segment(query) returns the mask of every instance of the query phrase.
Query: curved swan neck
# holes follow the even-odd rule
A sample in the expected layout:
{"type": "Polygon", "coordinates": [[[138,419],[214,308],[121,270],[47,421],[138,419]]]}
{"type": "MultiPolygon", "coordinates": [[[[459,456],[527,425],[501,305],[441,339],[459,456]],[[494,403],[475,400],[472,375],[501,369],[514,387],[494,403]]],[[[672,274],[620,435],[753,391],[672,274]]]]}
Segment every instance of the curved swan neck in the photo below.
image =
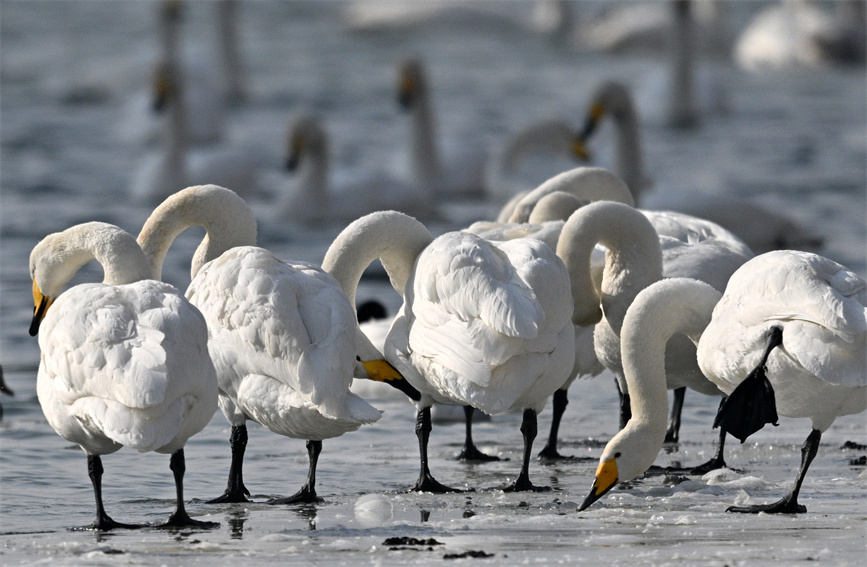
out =
{"type": "Polygon", "coordinates": [[[640,197],[646,184],[643,169],[641,151],[640,131],[635,107],[630,94],[626,87],[616,82],[610,82],[602,85],[594,98],[593,107],[603,109],[603,112],[611,116],[615,127],[615,152],[616,170],[626,183],[634,197],[636,205],[640,202],[640,197]]]}
{"type": "Polygon", "coordinates": [[[547,195],[540,200],[533,209],[529,217],[528,222],[532,224],[553,221],[564,221],[568,218],[585,203],[574,196],[568,193],[560,191],[555,191],[547,195]]]}
{"type": "Polygon", "coordinates": [[[406,283],[412,272],[416,258],[434,239],[422,223],[407,215],[394,211],[381,211],[361,217],[346,227],[335,239],[326,253],[322,263],[322,268],[336,278],[354,306],[357,285],[364,271],[371,262],[378,258],[388,274],[392,285],[397,292],[403,295],[406,283]]]}
{"type": "Polygon", "coordinates": [[[648,285],[662,278],[662,254],[656,231],[646,218],[638,211],[624,204],[600,201],[581,208],[571,216],[564,226],[558,243],[557,252],[569,271],[575,310],[573,316],[574,325],[588,326],[599,321],[603,314],[614,331],[618,333],[627,308],[637,294],[648,285]],[[591,268],[591,254],[597,244],[607,247],[601,289],[597,289],[593,282],[591,268]]]}
{"type": "Polygon", "coordinates": [[[598,167],[579,167],[559,174],[547,180],[520,200],[515,207],[509,221],[514,222],[528,222],[530,215],[541,199],[554,192],[564,192],[570,194],[579,200],[592,202],[604,200],[623,203],[633,207],[635,203],[632,193],[626,183],[617,175],[606,169],[598,167]]]}
{"type": "Polygon", "coordinates": [[[676,334],[684,334],[696,344],[704,330],[710,322],[714,306],[719,302],[722,294],[706,283],[686,278],[673,278],[660,281],[639,292],[624,319],[621,332],[621,348],[623,368],[631,399],[632,416],[639,422],[652,423],[654,429],[660,429],[664,432],[667,426],[667,412],[660,409],[667,406],[665,370],[665,348],[670,338],[676,334]]]}
{"type": "Polygon", "coordinates": [[[227,250],[239,246],[251,246],[256,244],[256,221],[252,212],[243,200],[231,190],[213,185],[188,187],[172,195],[156,208],[145,223],[138,237],[138,241],[150,263],[157,280],[161,277],[162,264],[173,241],[180,233],[192,226],[203,226],[206,231],[205,237],[194,254],[190,274],[194,278],[202,265],[218,257],[227,250]]]}
{"type": "Polygon", "coordinates": [[[110,285],[120,285],[153,278],[153,273],[148,260],[132,235],[113,225],[100,222],[91,222],[73,226],[64,231],[46,236],[31,252],[30,261],[31,276],[46,296],[56,297],[82,266],[95,259],[101,264],[104,274],[103,283],[110,285]]]}

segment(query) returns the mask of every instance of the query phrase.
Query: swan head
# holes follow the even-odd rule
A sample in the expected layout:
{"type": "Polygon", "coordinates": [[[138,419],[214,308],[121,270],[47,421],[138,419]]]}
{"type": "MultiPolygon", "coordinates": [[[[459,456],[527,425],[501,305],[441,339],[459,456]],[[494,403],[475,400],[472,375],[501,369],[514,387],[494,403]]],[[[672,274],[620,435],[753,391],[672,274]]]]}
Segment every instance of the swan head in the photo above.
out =
{"type": "MultiPolygon", "coordinates": [[[[633,418],[606,446],[600,459],[591,489],[578,511],[585,509],[601,498],[618,484],[634,479],[648,470],[655,460],[658,453],[657,447],[662,446],[662,437],[658,445],[648,441],[648,434],[647,427],[633,418]]],[[[663,438],[665,434],[664,428],[661,433],[663,438]]]]}
{"type": "Polygon", "coordinates": [[[634,120],[634,107],[631,96],[627,88],[618,82],[611,81],[602,84],[596,90],[587,111],[583,127],[573,141],[572,150],[576,157],[586,161],[590,159],[590,154],[586,146],[587,142],[597,130],[600,123],[605,116],[609,115],[617,121],[634,120]]]}
{"type": "Polygon", "coordinates": [[[179,100],[180,92],[180,83],[178,79],[176,66],[172,62],[167,60],[163,60],[158,63],[154,71],[152,87],[153,91],[153,108],[155,112],[161,112],[179,100]]]}
{"type": "Polygon", "coordinates": [[[111,285],[125,284],[153,277],[153,272],[147,259],[133,236],[112,224],[97,222],[78,224],[61,232],[51,234],[42,239],[33,249],[30,256],[30,273],[33,283],[34,315],[30,329],[31,336],[35,336],[50,306],[79,269],[94,258],[102,265],[104,273],[103,283],[111,285]]]}
{"type": "Polygon", "coordinates": [[[398,80],[398,102],[402,109],[409,109],[415,106],[425,91],[426,86],[423,68],[421,63],[418,59],[413,58],[403,61],[399,68],[398,80]]]}
{"type": "Polygon", "coordinates": [[[287,158],[285,166],[288,171],[295,171],[306,155],[326,156],[328,151],[327,136],[319,119],[309,115],[303,115],[294,121],[289,130],[287,141],[287,158]]]}

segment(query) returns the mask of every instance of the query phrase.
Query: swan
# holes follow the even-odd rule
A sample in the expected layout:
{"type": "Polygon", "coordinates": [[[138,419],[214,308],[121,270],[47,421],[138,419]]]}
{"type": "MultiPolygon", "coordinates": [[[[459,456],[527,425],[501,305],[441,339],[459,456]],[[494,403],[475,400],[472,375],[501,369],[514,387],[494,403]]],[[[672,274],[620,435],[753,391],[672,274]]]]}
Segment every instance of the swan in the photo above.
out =
{"type": "Polygon", "coordinates": [[[88,469],[96,500],[96,520],[87,529],[103,530],[140,527],[114,521],[105,511],[102,498],[102,456],[128,446],[142,452],[168,453],[177,491],[177,509],[162,526],[212,528],[220,524],[190,519],[183,503],[184,447],[187,440],[206,426],[217,408],[217,383],[214,368],[207,354],[207,330],[203,316],[172,286],[154,280],[149,262],[131,235],[113,225],[91,221],[47,236],[34,247],[29,260],[35,306],[30,334],[38,337],[41,356],[37,379],[37,395],[47,421],[61,437],[80,446],[87,453],[88,469]],[[80,268],[94,258],[104,270],[104,282],[80,284],[60,292],[80,268]]]}
{"type": "Polygon", "coordinates": [[[811,418],[813,428],[802,447],[802,462],[790,494],[775,503],[730,508],[726,511],[745,513],[802,513],[807,511],[797,500],[804,477],[816,454],[821,437],[837,417],[863,412],[867,406],[867,373],[864,356],[867,351],[867,282],[834,261],[812,253],[796,251],[772,251],[749,260],[732,276],[722,297],[693,280],[667,280],[644,290],[626,315],[623,334],[624,365],[629,368],[627,374],[644,392],[636,410],[641,419],[631,422],[603,451],[593,488],[581,508],[586,508],[618,482],[624,482],[644,472],[658,452],[660,421],[653,400],[660,398],[661,384],[660,337],[687,321],[686,331],[698,345],[697,356],[702,371],[728,397],[714,423],[743,441],[767,423],[776,423],[778,415],[811,418]]]}
{"type": "Polygon", "coordinates": [[[488,154],[477,144],[449,145],[441,146],[438,140],[426,74],[421,61],[413,57],[402,62],[399,68],[398,100],[402,108],[411,114],[410,161],[410,174],[415,185],[430,191],[435,195],[475,198],[484,196],[484,169],[488,154]]]}
{"type": "Polygon", "coordinates": [[[167,114],[162,133],[161,147],[145,157],[131,182],[131,195],[136,201],[157,203],[182,188],[199,183],[212,183],[239,188],[246,195],[254,195],[260,188],[257,176],[255,158],[246,152],[226,147],[190,149],[186,99],[183,94],[185,88],[178,65],[166,59],[157,66],[154,77],[155,105],[164,106],[167,114]]]}
{"type": "Polygon", "coordinates": [[[564,164],[573,164],[584,157],[584,153],[579,155],[571,151],[576,133],[576,126],[569,121],[553,118],[530,124],[512,135],[499,147],[495,150],[485,164],[484,176],[485,192],[488,199],[500,203],[506,203],[518,194],[530,190],[535,186],[532,177],[549,173],[558,173],[564,169],[564,164]],[[527,166],[530,157],[544,157],[544,163],[532,168],[527,166]]]}
{"type": "MultiPolygon", "coordinates": [[[[682,212],[717,223],[738,236],[756,252],[762,252],[778,248],[814,248],[821,245],[821,239],[784,214],[768,210],[747,200],[728,196],[691,196],[688,200],[679,202],[675,208],[682,212]]],[[[637,116],[628,88],[617,82],[605,82],[597,88],[591,101],[583,129],[576,139],[574,151],[587,156],[587,142],[596,130],[604,116],[611,115],[615,127],[615,169],[631,189],[638,204],[649,184],[644,170],[637,116]]]]}
{"type": "Polygon", "coordinates": [[[752,72],[798,68],[815,68],[834,63],[863,64],[865,59],[865,6],[862,0],[842,0],[835,3],[835,12],[830,12],[814,3],[797,0],[786,0],[764,8],[747,25],[737,40],[733,52],[734,61],[741,67],[752,72]]]}
{"type": "Polygon", "coordinates": [[[711,313],[722,294],[707,283],[687,278],[670,278],[655,282],[641,291],[629,307],[623,320],[621,335],[622,367],[632,399],[632,416],[628,423],[608,442],[601,456],[594,484],[579,510],[584,510],[605,494],[619,482],[625,482],[641,475],[651,467],[664,443],[667,428],[666,417],[668,404],[666,379],[668,367],[666,359],[667,344],[674,336],[683,335],[696,343],[711,319],[711,313]]]}
{"type": "Polygon", "coordinates": [[[327,135],[319,119],[311,115],[302,115],[293,121],[289,131],[286,169],[297,172],[297,182],[293,191],[287,193],[277,207],[277,218],[306,222],[337,221],[349,222],[373,211],[395,209],[415,216],[430,217],[434,215],[435,207],[430,194],[424,187],[417,187],[387,176],[381,172],[372,172],[366,177],[346,179],[340,184],[334,182],[332,171],[329,165],[329,151],[327,135]]]}
{"type": "MultiPolygon", "coordinates": [[[[172,61],[184,75],[185,88],[183,94],[186,110],[187,136],[189,143],[197,146],[217,144],[224,140],[225,112],[224,94],[221,86],[222,78],[206,53],[192,53],[183,51],[181,44],[184,6],[182,2],[165,0],[159,3],[156,25],[159,37],[160,60],[172,61]]],[[[160,119],[155,120],[153,97],[148,88],[137,91],[122,107],[118,131],[119,137],[125,141],[151,144],[160,140],[160,119]]],[[[237,61],[237,42],[233,41],[234,31],[231,2],[223,0],[217,4],[218,14],[220,53],[237,61]]],[[[226,78],[241,77],[237,65],[230,75],[227,70],[226,78]]]]}
{"type": "Polygon", "coordinates": [[[517,409],[523,410],[522,430],[524,445],[521,473],[505,490],[535,490],[529,478],[529,457],[536,432],[536,415],[544,406],[546,399],[567,379],[574,360],[574,332],[569,320],[570,304],[568,274],[549,246],[535,239],[518,239],[506,242],[491,242],[464,231],[449,232],[434,239],[421,222],[395,211],[382,211],[357,219],[338,235],[323,258],[323,267],[350,285],[343,288],[351,299],[364,268],[379,257],[394,287],[403,297],[403,304],[392,325],[385,342],[383,355],[422,394],[417,406],[416,432],[420,451],[420,475],[413,491],[444,492],[455,490],[436,481],[428,468],[427,448],[431,427],[430,408],[434,402],[450,405],[471,406],[491,415],[517,409]]]}
{"type": "MultiPolygon", "coordinates": [[[[601,178],[591,175],[579,175],[577,185],[572,192],[548,191],[549,185],[540,186],[542,196],[533,195],[529,199],[534,205],[527,222],[492,222],[478,221],[465,230],[489,240],[499,241],[517,238],[537,238],[555,250],[565,221],[576,210],[587,202],[577,198],[574,193],[590,196],[597,189],[594,184],[585,182],[601,178]]],[[[552,419],[548,439],[538,456],[540,460],[572,459],[561,454],[557,450],[560,423],[568,402],[568,389],[577,378],[593,378],[604,370],[594,351],[594,326],[575,326],[575,359],[570,377],[552,396],[552,419]]],[[[601,264],[603,260],[598,254],[593,263],[597,266],[594,278],[598,285],[601,280],[601,264]]],[[[622,190],[631,203],[631,196],[621,180],[622,190]]],[[[465,448],[472,443],[468,438],[465,448]]]]}
{"type": "Polygon", "coordinates": [[[821,437],[837,417],[863,412],[867,406],[867,282],[842,265],[814,253],[795,251],[773,251],[754,258],[733,275],[698,345],[698,361],[703,373],[728,396],[714,423],[743,441],[766,423],[751,421],[745,412],[749,406],[764,409],[753,414],[767,416],[767,422],[776,422],[775,414],[796,418],[807,417],[812,420],[812,430],[802,447],[802,462],[792,491],[780,501],[770,504],[728,508],[731,512],[802,513],[807,509],[796,502],[802,481],[816,453],[821,437]],[[761,397],[756,390],[773,390],[773,396],[761,397]]]}
{"type": "MultiPolygon", "coordinates": [[[[599,361],[615,375],[621,398],[621,429],[628,422],[630,414],[630,397],[622,366],[619,334],[626,311],[638,293],[647,286],[663,278],[689,277],[703,281],[720,290],[725,288],[728,277],[753,255],[748,247],[722,228],[709,222],[666,211],[640,211],[623,204],[600,201],[586,206],[573,213],[563,228],[557,250],[569,269],[575,306],[574,323],[585,326],[595,324],[594,348],[599,361]],[[592,255],[597,244],[606,247],[605,262],[601,284],[595,284],[592,255]]],[[[707,395],[718,395],[716,387],[708,383],[697,366],[694,345],[684,337],[674,336],[666,352],[666,376],[669,389],[689,388],[707,395]]],[[[690,470],[696,473],[725,466],[723,457],[724,437],[722,432],[717,452],[708,462],[690,470]]],[[[669,438],[676,439],[679,420],[679,412],[671,418],[669,438]]],[[[683,400],[676,399],[676,408],[683,400]]]]}
{"type": "Polygon", "coordinates": [[[269,500],[271,504],[319,501],[315,488],[315,475],[322,442],[378,420],[381,413],[348,389],[358,365],[365,376],[404,383],[396,372],[379,362],[382,357],[359,331],[353,307],[332,275],[309,263],[281,261],[269,251],[255,246],[257,223],[246,203],[235,192],[213,185],[189,187],[166,199],[148,218],[137,239],[159,277],[163,261],[174,238],[189,226],[203,226],[207,234],[194,255],[187,298],[202,311],[209,328],[209,351],[218,375],[220,407],[231,426],[232,459],[226,491],[212,502],[245,502],[249,494],[243,482],[242,468],[247,439],[246,420],[253,420],[276,434],[308,440],[309,472],[305,485],[293,496],[269,500]]]}

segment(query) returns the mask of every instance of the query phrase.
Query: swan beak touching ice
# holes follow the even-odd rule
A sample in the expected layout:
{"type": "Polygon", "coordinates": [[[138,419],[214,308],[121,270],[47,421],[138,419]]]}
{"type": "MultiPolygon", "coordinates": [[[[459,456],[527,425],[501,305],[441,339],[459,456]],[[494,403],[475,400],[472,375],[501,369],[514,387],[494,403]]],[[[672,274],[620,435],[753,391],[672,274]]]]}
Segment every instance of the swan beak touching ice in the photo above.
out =
{"type": "Polygon", "coordinates": [[[612,458],[602,461],[599,465],[595,474],[595,479],[590,492],[583,502],[578,511],[582,511],[591,505],[607,493],[617,484],[619,479],[616,459],[619,455],[619,453],[612,458]]]}
{"type": "Polygon", "coordinates": [[[33,286],[34,306],[34,314],[29,331],[30,336],[37,336],[40,324],[53,300],[43,294],[34,280],[33,286]]]}
{"type": "Polygon", "coordinates": [[[402,392],[414,401],[418,401],[422,398],[420,392],[409,383],[391,364],[386,361],[381,359],[368,361],[362,361],[360,357],[356,357],[358,361],[363,367],[369,379],[375,381],[385,383],[402,392]]]}

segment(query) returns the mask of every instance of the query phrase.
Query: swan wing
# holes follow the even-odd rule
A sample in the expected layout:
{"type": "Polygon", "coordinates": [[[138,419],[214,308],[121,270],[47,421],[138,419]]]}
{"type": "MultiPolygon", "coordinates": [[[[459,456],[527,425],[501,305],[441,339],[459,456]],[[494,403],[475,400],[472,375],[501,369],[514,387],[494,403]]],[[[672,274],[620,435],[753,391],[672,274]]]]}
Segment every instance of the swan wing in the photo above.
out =
{"type": "Polygon", "coordinates": [[[556,343],[556,332],[559,313],[566,311],[566,322],[572,309],[555,308],[555,303],[569,297],[565,268],[548,246],[536,240],[518,240],[493,244],[468,233],[459,232],[446,234],[430,245],[418,259],[411,296],[413,321],[410,328],[409,347],[415,354],[434,361],[462,378],[480,386],[490,384],[492,369],[529,349],[553,350],[556,343]],[[549,299],[552,289],[561,292],[557,300],[549,299]]]}
{"type": "Polygon", "coordinates": [[[348,391],[354,364],[354,311],[335,280],[320,269],[310,264],[282,262],[265,249],[238,246],[203,267],[188,289],[188,298],[205,313],[211,332],[211,352],[220,373],[223,392],[233,391],[232,381],[248,375],[266,375],[291,388],[328,414],[336,416],[342,411],[339,407],[348,391]]]}
{"type": "Polygon", "coordinates": [[[707,348],[715,348],[716,355],[703,354],[718,360],[727,359],[726,363],[719,362],[729,376],[744,376],[759,362],[770,327],[779,326],[783,327],[783,350],[793,363],[826,382],[846,386],[864,386],[867,382],[864,357],[867,328],[867,284],[855,274],[833,261],[811,253],[790,251],[776,251],[761,255],[748,262],[733,275],[722,299],[715,309],[712,323],[705,332],[708,336],[707,348]]]}
{"type": "Polygon", "coordinates": [[[216,408],[216,379],[206,350],[207,333],[202,316],[171,286],[153,280],[120,286],[93,284],[79,285],[63,294],[52,307],[40,331],[41,364],[40,369],[40,399],[67,406],[69,413],[85,430],[104,435],[120,445],[131,446],[141,451],[157,450],[175,440],[182,445],[188,437],[204,428],[216,408]]]}

